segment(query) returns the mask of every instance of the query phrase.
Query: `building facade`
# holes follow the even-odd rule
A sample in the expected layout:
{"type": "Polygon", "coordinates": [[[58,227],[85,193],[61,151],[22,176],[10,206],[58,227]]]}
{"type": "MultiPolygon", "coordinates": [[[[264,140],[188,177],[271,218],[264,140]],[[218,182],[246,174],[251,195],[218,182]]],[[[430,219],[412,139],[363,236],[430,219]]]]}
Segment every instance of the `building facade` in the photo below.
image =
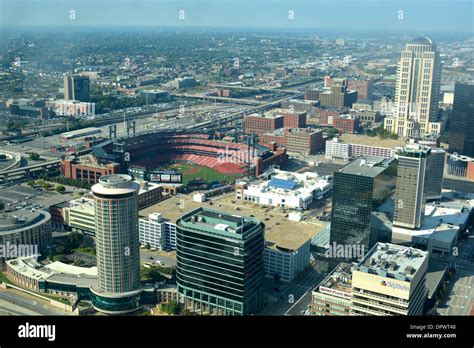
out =
{"type": "Polygon", "coordinates": [[[92,187],[95,202],[96,234],[96,247],[98,278],[98,289],[92,289],[95,296],[93,303],[98,310],[109,312],[123,312],[136,310],[138,306],[138,300],[140,292],[140,269],[139,246],[138,211],[138,197],[139,185],[133,181],[129,175],[108,175],[100,178],[98,183],[92,187]]]}
{"type": "Polygon", "coordinates": [[[438,133],[441,131],[440,126],[436,121],[438,111],[438,107],[440,88],[441,68],[439,54],[436,45],[428,38],[417,38],[407,44],[401,54],[401,58],[398,66],[395,99],[395,112],[393,117],[387,117],[384,122],[385,129],[402,137],[408,137],[413,135],[433,132],[438,133]]]}
{"type": "Polygon", "coordinates": [[[357,91],[349,91],[347,84],[347,80],[343,79],[333,79],[333,82],[330,91],[321,92],[319,96],[320,100],[320,105],[321,107],[341,109],[353,107],[351,105],[357,101],[357,91]]]}
{"type": "Polygon", "coordinates": [[[5,259],[14,258],[21,256],[15,254],[24,252],[29,254],[36,253],[45,253],[52,242],[51,216],[48,212],[42,211],[30,211],[25,209],[9,213],[4,213],[0,214],[0,245],[3,251],[0,256],[0,259],[5,258],[5,259]]]}
{"type": "Polygon", "coordinates": [[[427,161],[431,153],[431,148],[421,146],[417,144],[411,144],[402,149],[397,152],[398,162],[397,182],[396,186],[393,225],[396,226],[411,228],[419,228],[423,223],[426,199],[425,194],[425,180],[427,175],[426,170],[427,161]]]}
{"type": "Polygon", "coordinates": [[[177,284],[180,300],[188,309],[201,314],[220,315],[248,315],[256,312],[262,307],[262,284],[264,276],[263,256],[264,242],[264,225],[258,219],[233,215],[223,212],[199,208],[182,216],[177,222],[177,284]]]}
{"type": "Polygon", "coordinates": [[[399,316],[415,316],[423,314],[423,307],[427,297],[428,291],[425,280],[428,266],[428,252],[412,248],[385,243],[377,243],[358,264],[352,268],[352,299],[351,311],[352,315],[399,316]]]}
{"type": "Polygon", "coordinates": [[[83,102],[90,102],[90,82],[88,76],[72,75],[66,75],[64,78],[64,98],[67,102],[67,100],[75,100],[83,102]]]}
{"type": "Polygon", "coordinates": [[[470,157],[474,157],[474,83],[456,83],[455,88],[452,117],[451,115],[449,134],[449,152],[470,157]]]}
{"type": "Polygon", "coordinates": [[[311,315],[320,316],[346,316],[350,315],[352,294],[352,278],[351,265],[347,263],[341,263],[312,291],[311,311],[311,315]]]}
{"type": "Polygon", "coordinates": [[[61,161],[60,167],[62,176],[72,179],[83,181],[90,183],[97,183],[100,177],[106,175],[118,174],[120,171],[120,165],[114,162],[104,163],[100,162],[91,155],[87,155],[85,156],[71,158],[67,158],[61,161]]]}
{"type": "Polygon", "coordinates": [[[331,227],[330,244],[355,245],[363,246],[366,251],[375,244],[378,236],[372,225],[375,211],[387,198],[391,196],[395,188],[397,167],[395,158],[386,159],[381,157],[366,156],[355,160],[334,173],[333,194],[333,203],[331,217],[331,227]]]}
{"type": "Polygon", "coordinates": [[[428,158],[427,163],[425,183],[425,196],[426,200],[438,200],[442,198],[443,181],[446,152],[439,148],[432,148],[430,156],[428,158]]]}

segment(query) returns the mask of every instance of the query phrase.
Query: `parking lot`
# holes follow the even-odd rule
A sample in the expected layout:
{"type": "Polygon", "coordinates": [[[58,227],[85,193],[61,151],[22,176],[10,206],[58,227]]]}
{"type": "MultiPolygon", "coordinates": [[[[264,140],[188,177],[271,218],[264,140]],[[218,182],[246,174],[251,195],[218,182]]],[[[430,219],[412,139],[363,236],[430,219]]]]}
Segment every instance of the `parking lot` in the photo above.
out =
{"type": "Polygon", "coordinates": [[[29,187],[25,184],[21,184],[6,188],[0,189],[0,201],[4,202],[6,212],[12,211],[24,208],[47,208],[56,204],[71,200],[73,197],[73,193],[65,193],[61,194],[53,191],[49,191],[41,189],[36,189],[29,187]]]}

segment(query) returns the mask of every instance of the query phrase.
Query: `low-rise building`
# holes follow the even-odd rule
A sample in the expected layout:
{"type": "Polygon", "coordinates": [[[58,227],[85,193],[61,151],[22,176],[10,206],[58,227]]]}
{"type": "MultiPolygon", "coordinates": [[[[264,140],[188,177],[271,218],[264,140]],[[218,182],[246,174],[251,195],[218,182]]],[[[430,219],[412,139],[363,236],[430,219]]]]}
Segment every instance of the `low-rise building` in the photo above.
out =
{"type": "Polygon", "coordinates": [[[139,217],[139,240],[140,244],[162,251],[174,250],[176,247],[176,226],[175,224],[164,219],[161,213],[152,213],[145,217],[139,217]]]}
{"type": "Polygon", "coordinates": [[[352,158],[357,158],[363,156],[375,156],[389,158],[394,156],[396,148],[405,144],[405,140],[380,139],[375,137],[371,137],[360,135],[343,134],[339,137],[326,141],[325,154],[326,158],[344,159],[345,160],[352,158]]]}
{"type": "Polygon", "coordinates": [[[236,191],[236,199],[251,202],[258,204],[293,209],[304,209],[315,200],[323,197],[330,190],[330,183],[313,172],[297,173],[290,172],[274,169],[270,180],[261,180],[246,184],[243,191],[236,191]]]}
{"type": "Polygon", "coordinates": [[[104,175],[118,174],[120,171],[120,164],[113,162],[104,162],[95,158],[93,155],[85,155],[83,156],[73,157],[62,160],[60,166],[61,174],[63,177],[87,182],[91,184],[97,183],[100,177],[104,175]]]}
{"type": "Polygon", "coordinates": [[[344,115],[340,115],[333,120],[333,125],[339,132],[344,134],[345,133],[353,134],[358,132],[359,128],[359,119],[355,115],[347,114],[342,114],[344,115]]]}
{"type": "Polygon", "coordinates": [[[349,316],[351,310],[352,288],[352,274],[351,265],[347,263],[341,263],[312,291],[311,314],[317,316],[349,316]]]}
{"type": "Polygon", "coordinates": [[[51,220],[51,216],[49,212],[38,210],[34,211],[23,209],[12,212],[0,214],[0,259],[6,259],[15,258],[24,254],[32,255],[45,252],[51,244],[52,235],[51,220]]]}

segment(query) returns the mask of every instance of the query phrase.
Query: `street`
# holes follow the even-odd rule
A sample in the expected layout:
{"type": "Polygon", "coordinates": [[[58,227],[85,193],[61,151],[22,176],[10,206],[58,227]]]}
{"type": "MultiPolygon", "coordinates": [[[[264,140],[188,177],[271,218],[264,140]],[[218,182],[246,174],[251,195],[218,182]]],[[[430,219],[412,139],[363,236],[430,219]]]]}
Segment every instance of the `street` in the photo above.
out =
{"type": "Polygon", "coordinates": [[[471,310],[472,304],[474,300],[474,264],[470,260],[474,247],[474,236],[470,235],[464,242],[459,244],[459,256],[451,256],[451,264],[456,270],[447,290],[447,293],[441,302],[437,309],[438,315],[469,315],[471,310]]]}
{"type": "Polygon", "coordinates": [[[258,315],[303,315],[303,312],[307,309],[311,302],[311,296],[312,290],[325,278],[324,274],[319,273],[313,267],[302,273],[290,283],[284,284],[279,293],[280,300],[275,303],[269,303],[258,315]]]}
{"type": "Polygon", "coordinates": [[[69,313],[55,308],[51,306],[44,300],[27,295],[15,290],[9,289],[7,290],[0,290],[0,315],[25,315],[29,316],[34,315],[72,315],[69,313]]]}

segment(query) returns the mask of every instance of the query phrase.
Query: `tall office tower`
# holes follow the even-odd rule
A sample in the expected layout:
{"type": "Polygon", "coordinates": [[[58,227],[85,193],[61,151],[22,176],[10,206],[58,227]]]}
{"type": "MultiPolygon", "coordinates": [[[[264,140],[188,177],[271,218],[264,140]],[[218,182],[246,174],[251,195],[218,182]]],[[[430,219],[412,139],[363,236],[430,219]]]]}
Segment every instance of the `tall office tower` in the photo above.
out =
{"type": "Polygon", "coordinates": [[[456,83],[455,88],[453,106],[453,110],[450,123],[449,140],[449,152],[470,157],[474,157],[474,82],[468,83],[456,83]]]}
{"type": "Polygon", "coordinates": [[[436,118],[438,110],[440,87],[441,68],[439,54],[435,45],[429,38],[417,38],[406,45],[405,50],[402,51],[397,73],[394,116],[386,118],[384,122],[384,128],[389,131],[397,134],[401,137],[407,137],[419,134],[428,133],[441,133],[442,122],[436,122],[436,118]]]}
{"type": "Polygon", "coordinates": [[[395,188],[397,167],[396,159],[372,156],[365,156],[355,160],[334,173],[333,196],[333,201],[331,221],[330,244],[352,245],[363,246],[366,251],[375,244],[378,237],[373,225],[375,211],[386,199],[392,195],[395,188]]]}
{"type": "Polygon", "coordinates": [[[398,169],[395,196],[393,225],[408,228],[417,229],[423,224],[426,199],[425,194],[425,184],[427,160],[431,153],[431,148],[416,144],[410,144],[397,151],[398,163],[398,169]]]}
{"type": "Polygon", "coordinates": [[[445,163],[445,151],[439,148],[432,148],[431,153],[427,160],[426,169],[425,185],[424,192],[426,200],[437,200],[441,199],[442,195],[443,183],[444,167],[445,163]]]}
{"type": "Polygon", "coordinates": [[[90,82],[88,76],[72,75],[65,75],[64,78],[64,100],[76,100],[84,102],[90,102],[90,82]]]}
{"type": "Polygon", "coordinates": [[[423,308],[428,292],[426,285],[426,274],[428,266],[429,252],[403,246],[385,243],[377,243],[366,255],[363,259],[352,267],[352,284],[351,315],[369,315],[384,316],[391,315],[414,316],[423,314],[423,308]]]}
{"type": "Polygon", "coordinates": [[[95,236],[98,274],[98,289],[92,289],[93,298],[92,303],[99,310],[112,313],[118,313],[136,310],[138,306],[139,294],[141,290],[140,285],[139,234],[138,221],[138,199],[139,185],[128,175],[115,174],[101,177],[98,183],[92,186],[95,204],[96,238],[95,236]]]}
{"type": "Polygon", "coordinates": [[[177,222],[177,286],[180,300],[188,309],[201,314],[222,315],[246,315],[257,312],[262,307],[262,285],[264,277],[263,253],[264,247],[264,224],[254,217],[244,217],[207,209],[199,208],[182,216],[177,222]]]}

